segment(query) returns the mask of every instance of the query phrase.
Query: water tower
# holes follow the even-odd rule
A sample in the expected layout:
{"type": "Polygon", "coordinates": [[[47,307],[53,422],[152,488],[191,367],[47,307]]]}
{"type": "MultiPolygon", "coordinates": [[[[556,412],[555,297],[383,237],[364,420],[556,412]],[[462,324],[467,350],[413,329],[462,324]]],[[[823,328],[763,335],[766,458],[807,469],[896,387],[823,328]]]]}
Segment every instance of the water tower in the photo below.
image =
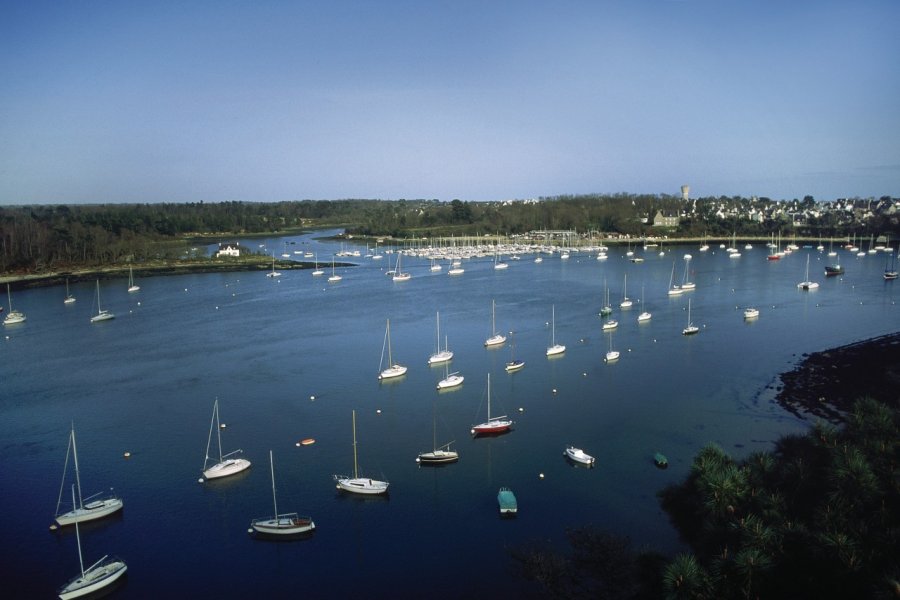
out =
{"type": "Polygon", "coordinates": [[[681,188],[681,196],[684,201],[688,201],[689,199],[690,186],[688,185],[682,185],[681,188]]]}

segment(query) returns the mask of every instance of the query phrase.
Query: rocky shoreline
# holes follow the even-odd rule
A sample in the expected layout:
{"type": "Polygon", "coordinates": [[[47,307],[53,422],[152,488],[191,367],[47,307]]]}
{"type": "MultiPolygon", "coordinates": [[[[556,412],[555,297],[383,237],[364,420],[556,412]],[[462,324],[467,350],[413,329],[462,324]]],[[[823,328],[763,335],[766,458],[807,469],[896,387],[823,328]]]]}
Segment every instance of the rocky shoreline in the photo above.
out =
{"type": "Polygon", "coordinates": [[[900,405],[900,332],[894,332],[883,336],[804,356],[803,360],[792,371],[780,374],[781,384],[775,399],[783,408],[800,417],[812,416],[834,423],[841,423],[857,399],[868,396],[893,407],[900,405]]]}

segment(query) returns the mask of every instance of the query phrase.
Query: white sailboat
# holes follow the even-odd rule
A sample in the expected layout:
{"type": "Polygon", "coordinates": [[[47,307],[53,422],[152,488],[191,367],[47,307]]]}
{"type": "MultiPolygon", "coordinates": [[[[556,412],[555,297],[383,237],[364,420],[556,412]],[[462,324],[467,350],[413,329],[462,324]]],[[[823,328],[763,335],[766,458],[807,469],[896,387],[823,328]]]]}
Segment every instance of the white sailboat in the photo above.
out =
{"type": "Polygon", "coordinates": [[[503,270],[508,268],[508,264],[502,261],[499,254],[495,252],[494,269],[497,270],[503,270]]]}
{"type": "Polygon", "coordinates": [[[690,281],[690,262],[691,258],[692,258],[690,254],[685,254],[684,257],[685,262],[683,280],[681,285],[681,289],[686,291],[690,291],[696,289],[696,284],[690,281]]]}
{"type": "Polygon", "coordinates": [[[388,318],[386,325],[386,329],[379,369],[378,379],[381,380],[398,377],[404,375],[408,369],[406,366],[393,362],[392,355],[390,332],[390,322],[388,318]],[[384,369],[380,368],[384,365],[384,355],[385,347],[387,350],[388,360],[387,362],[388,366],[384,369]]]}
{"type": "Polygon", "coordinates": [[[453,357],[453,352],[448,350],[447,340],[445,335],[445,346],[442,351],[440,347],[440,328],[439,311],[436,315],[436,343],[435,352],[429,357],[428,362],[429,365],[438,364],[451,360],[453,357]]]}
{"type": "Polygon", "coordinates": [[[274,516],[263,519],[254,519],[251,523],[251,529],[260,534],[274,536],[288,536],[310,532],[315,528],[315,524],[309,516],[300,516],[296,513],[278,513],[274,471],[273,453],[270,448],[270,464],[273,499],[274,516]]]}
{"type": "Polygon", "coordinates": [[[26,319],[26,315],[20,311],[12,309],[10,286],[8,282],[7,286],[9,306],[9,311],[3,321],[5,325],[15,324],[24,322],[26,319]]]}
{"type": "Polygon", "coordinates": [[[818,288],[819,284],[815,282],[809,280],[809,261],[810,257],[807,254],[806,272],[805,276],[805,280],[797,284],[797,287],[802,290],[810,290],[818,288]]]}
{"type": "Polygon", "coordinates": [[[70,293],[69,288],[69,282],[67,277],[66,282],[66,295],[64,300],[64,304],[68,305],[76,302],[76,298],[70,293]]]}
{"type": "Polygon", "coordinates": [[[123,500],[111,493],[104,496],[102,491],[87,498],[86,503],[82,496],[80,477],[80,473],[74,427],[72,426],[70,433],[62,481],[56,511],[55,523],[59,526],[64,526],[97,519],[110,515],[123,508],[123,500]],[[77,503],[74,498],[72,510],[62,513],[60,511],[61,500],[65,484],[70,452],[73,458],[75,474],[75,489],[77,489],[77,503]]]}
{"type": "Polygon", "coordinates": [[[97,307],[98,311],[96,315],[92,316],[90,320],[92,323],[104,321],[114,319],[115,317],[114,313],[110,312],[109,310],[105,310],[101,308],[100,299],[100,292],[99,279],[96,283],[97,295],[97,307]]]}
{"type": "Polygon", "coordinates": [[[612,340],[612,333],[609,337],[609,349],[605,356],[605,362],[610,363],[618,360],[620,356],[620,352],[613,349],[612,340]]]}
{"type": "Polygon", "coordinates": [[[327,281],[331,283],[338,282],[342,280],[342,276],[336,274],[335,269],[335,263],[334,258],[333,256],[332,263],[332,275],[328,277],[327,281]]]}
{"type": "Polygon", "coordinates": [[[760,312],[757,308],[753,307],[746,307],[743,312],[743,316],[745,320],[751,320],[759,317],[760,312]]]}
{"type": "Polygon", "coordinates": [[[670,281],[667,293],[670,296],[674,296],[681,295],[684,291],[680,285],[674,284],[675,261],[673,260],[672,270],[670,277],[670,281]]]}
{"type": "Polygon", "coordinates": [[[129,267],[129,279],[127,291],[131,294],[140,290],[140,286],[136,285],[134,281],[133,272],[132,267],[129,267]]]}
{"type": "Polygon", "coordinates": [[[353,493],[371,495],[383,494],[388,491],[389,483],[385,481],[381,481],[363,477],[359,477],[358,471],[357,448],[355,417],[355,410],[352,411],[353,434],[353,448],[354,464],[353,477],[338,475],[333,476],[338,489],[353,493]]]}
{"type": "Polygon", "coordinates": [[[475,436],[482,434],[495,434],[504,432],[510,429],[514,422],[505,416],[495,417],[491,416],[490,372],[487,377],[487,421],[472,427],[471,434],[475,436]]]}
{"type": "Polygon", "coordinates": [[[505,371],[509,373],[515,372],[524,368],[525,364],[523,360],[515,358],[515,343],[511,341],[510,348],[510,361],[506,363],[505,367],[505,371]]]}
{"type": "Polygon", "coordinates": [[[433,465],[446,464],[456,462],[459,458],[458,452],[451,450],[450,448],[452,441],[439,447],[436,445],[436,416],[433,414],[433,449],[430,451],[419,453],[416,459],[416,463],[423,465],[433,465]]]}
{"type": "MultiPolygon", "coordinates": [[[[221,425],[219,418],[218,398],[216,398],[213,409],[209,435],[203,470],[203,475],[207,480],[225,477],[233,475],[245,470],[251,466],[250,460],[242,458],[231,458],[233,455],[243,453],[241,449],[222,455],[221,430],[221,425]],[[215,458],[209,455],[213,429],[215,429],[217,434],[218,454],[218,462],[208,467],[210,460],[215,458]]],[[[200,482],[204,481],[201,477],[200,482]]]]}
{"type": "Polygon", "coordinates": [[[398,251],[397,255],[397,259],[396,268],[392,276],[392,280],[396,282],[407,281],[411,279],[411,274],[407,272],[405,274],[401,269],[401,261],[402,251],[398,251]]]}
{"type": "Polygon", "coordinates": [[[620,304],[620,308],[630,308],[633,304],[632,300],[627,297],[627,274],[624,275],[623,292],[623,300],[620,304]]]}
{"type": "Polygon", "coordinates": [[[497,331],[495,323],[495,302],[492,298],[491,327],[492,335],[484,341],[484,346],[488,347],[500,345],[506,342],[506,337],[497,331]]]}
{"type": "Polygon", "coordinates": [[[315,267],[311,274],[313,276],[321,276],[324,274],[324,270],[320,269],[318,263],[317,256],[317,252],[314,259],[315,267]]]}
{"type": "Polygon", "coordinates": [[[552,356],[561,354],[565,352],[567,346],[555,343],[555,304],[552,308],[551,331],[551,345],[547,348],[546,353],[547,356],[552,356]]]}
{"type": "Polygon", "coordinates": [[[690,335],[695,334],[699,332],[699,328],[692,323],[691,318],[691,302],[689,298],[688,309],[688,323],[686,327],[682,331],[683,335],[690,335]]]}
{"type": "Polygon", "coordinates": [[[638,317],[637,320],[640,323],[649,321],[652,317],[652,314],[646,310],[644,299],[644,287],[642,284],[642,290],[641,305],[644,310],[638,317]]]}
{"type": "Polygon", "coordinates": [[[272,268],[271,272],[267,273],[265,277],[272,278],[276,278],[281,276],[281,273],[276,271],[275,268],[275,260],[276,262],[275,256],[273,251],[272,258],[272,268]]]}
{"type": "Polygon", "coordinates": [[[604,279],[604,286],[605,290],[604,295],[604,303],[599,313],[600,316],[606,316],[610,315],[613,311],[610,302],[608,285],[606,279],[604,279]]]}
{"type": "Polygon", "coordinates": [[[436,384],[436,389],[440,390],[444,390],[456,387],[462,384],[465,378],[457,372],[450,373],[448,364],[445,362],[445,377],[436,384]]]}
{"type": "MultiPolygon", "coordinates": [[[[127,566],[122,560],[106,555],[85,570],[83,563],[83,558],[80,541],[80,534],[77,522],[76,523],[76,537],[79,557],[80,573],[59,589],[58,593],[60,600],[68,600],[92,594],[112,584],[127,571],[127,566]]],[[[73,484],[72,489],[73,504],[75,501],[75,487],[73,484]]]]}

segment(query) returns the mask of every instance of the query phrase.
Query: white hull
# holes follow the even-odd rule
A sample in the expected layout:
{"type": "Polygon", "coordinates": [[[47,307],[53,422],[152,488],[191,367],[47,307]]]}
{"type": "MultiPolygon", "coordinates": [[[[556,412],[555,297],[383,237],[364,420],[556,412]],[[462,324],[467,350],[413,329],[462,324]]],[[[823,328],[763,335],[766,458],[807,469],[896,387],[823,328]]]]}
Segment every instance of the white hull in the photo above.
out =
{"type": "Polygon", "coordinates": [[[416,458],[416,462],[420,464],[439,464],[455,462],[459,459],[457,451],[443,450],[433,450],[435,451],[422,453],[416,458]]]}
{"type": "Polygon", "coordinates": [[[565,449],[564,454],[566,456],[574,461],[584,464],[593,465],[595,461],[595,458],[589,455],[582,450],[570,446],[565,449]]]}
{"type": "Polygon", "coordinates": [[[461,268],[450,268],[452,269],[448,270],[448,275],[454,276],[458,276],[463,274],[465,269],[461,268]]]}
{"type": "Polygon", "coordinates": [[[92,323],[105,321],[114,319],[116,315],[106,310],[101,310],[100,313],[90,318],[90,320],[92,323]]]}
{"type": "Polygon", "coordinates": [[[392,275],[392,280],[396,282],[407,281],[411,279],[411,275],[408,273],[400,273],[393,276],[392,275]]]}
{"type": "Polygon", "coordinates": [[[110,498],[91,502],[81,507],[60,515],[56,517],[55,521],[60,526],[65,526],[97,519],[110,515],[123,508],[123,501],[119,498],[110,498]]]}
{"type": "Polygon", "coordinates": [[[395,378],[406,374],[408,369],[406,366],[400,365],[392,365],[392,366],[384,370],[379,374],[378,379],[386,379],[395,378]]]}
{"type": "Polygon", "coordinates": [[[609,320],[609,321],[603,323],[602,328],[603,331],[607,331],[615,329],[618,325],[617,321],[613,320],[609,320]]]}
{"type": "Polygon", "coordinates": [[[140,287],[136,285],[131,285],[133,286],[129,286],[127,290],[129,293],[133,293],[139,291],[140,289],[140,287]]]}
{"type": "Polygon", "coordinates": [[[87,595],[109,586],[125,574],[127,567],[125,563],[119,560],[113,560],[100,565],[106,557],[71,581],[59,591],[59,597],[63,600],[69,600],[87,595]]]}
{"type": "Polygon", "coordinates": [[[22,313],[18,311],[10,311],[4,319],[4,324],[14,324],[21,323],[26,321],[26,316],[22,313]]]}
{"type": "Polygon", "coordinates": [[[556,344],[547,348],[546,353],[547,356],[551,356],[563,354],[566,349],[566,345],[556,344]]]}
{"type": "Polygon", "coordinates": [[[203,475],[207,480],[225,477],[233,475],[245,470],[251,466],[250,460],[241,458],[235,459],[227,459],[214,465],[208,469],[203,471],[203,475]]]}
{"type": "Polygon", "coordinates": [[[759,310],[754,308],[748,308],[744,310],[743,315],[745,319],[751,319],[759,317],[759,310]]]}
{"type": "Polygon", "coordinates": [[[613,362],[619,359],[620,355],[620,351],[611,351],[606,353],[605,360],[607,362],[613,362]]]}
{"type": "Polygon", "coordinates": [[[295,514],[288,514],[263,520],[254,520],[251,524],[251,528],[256,532],[261,534],[277,536],[282,535],[286,536],[304,533],[314,530],[315,526],[314,522],[309,517],[299,517],[295,514]]]}
{"type": "Polygon", "coordinates": [[[385,494],[388,490],[389,483],[382,481],[365,478],[357,478],[339,477],[335,476],[338,489],[357,494],[372,495],[385,494]]]}
{"type": "Polygon", "coordinates": [[[819,284],[816,282],[806,281],[798,284],[797,287],[802,290],[810,290],[818,288],[819,284]]]}
{"type": "Polygon", "coordinates": [[[311,274],[313,276],[320,276],[324,275],[324,271],[319,269],[312,271],[311,274]]]}
{"type": "Polygon", "coordinates": [[[644,322],[649,321],[652,317],[651,313],[647,312],[644,312],[639,315],[637,319],[638,322],[644,322]]]}
{"type": "Polygon", "coordinates": [[[506,372],[514,372],[524,368],[526,362],[519,360],[508,362],[505,367],[506,372]]]}
{"type": "Polygon", "coordinates": [[[502,344],[506,342],[506,337],[500,334],[496,334],[484,341],[484,346],[494,346],[502,344]]]}
{"type": "Polygon", "coordinates": [[[437,364],[449,361],[453,358],[453,352],[446,350],[437,353],[431,356],[428,361],[429,364],[437,364]]]}
{"type": "Polygon", "coordinates": [[[625,300],[620,303],[620,308],[629,308],[633,306],[633,302],[630,300],[625,300]]]}
{"type": "Polygon", "coordinates": [[[699,332],[699,327],[691,325],[683,329],[683,335],[690,335],[695,334],[699,332]]]}
{"type": "Polygon", "coordinates": [[[438,382],[436,387],[438,390],[452,388],[460,385],[464,382],[464,377],[460,375],[456,374],[451,374],[446,378],[438,382]]]}

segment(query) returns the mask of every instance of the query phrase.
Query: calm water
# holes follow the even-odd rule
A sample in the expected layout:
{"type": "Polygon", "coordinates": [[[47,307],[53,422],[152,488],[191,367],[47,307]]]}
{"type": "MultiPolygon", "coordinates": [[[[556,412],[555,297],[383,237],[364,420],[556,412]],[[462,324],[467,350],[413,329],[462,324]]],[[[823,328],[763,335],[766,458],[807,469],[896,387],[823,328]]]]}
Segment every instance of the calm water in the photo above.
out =
{"type": "MultiPolygon", "coordinates": [[[[102,304],[117,314],[115,321],[91,325],[94,284],[72,286],[78,303],[64,307],[61,287],[21,291],[13,295],[14,306],[29,315],[26,324],[3,327],[0,342],[0,399],[2,559],[11,597],[49,597],[78,570],[74,532],[49,533],[63,470],[69,424],[75,422],[85,494],[114,486],[127,505],[122,516],[83,528],[82,544],[88,564],[106,553],[121,556],[130,567],[120,598],[292,596],[329,596],[348,584],[377,597],[428,594],[441,597],[472,595],[500,577],[509,596],[522,585],[511,574],[506,547],[539,538],[563,545],[565,528],[590,523],[630,536],[635,545],[670,553],[682,548],[654,494],[664,485],[684,477],[698,448],[712,439],[737,457],[769,446],[778,436],[807,426],[773,404],[768,386],[803,354],[897,330],[900,287],[883,281],[884,255],[857,257],[841,250],[846,276],[826,279],[822,273],[827,257],[805,248],[778,262],[767,262],[761,245],[732,260],[718,247],[702,254],[693,246],[648,250],[643,264],[629,263],[615,247],[606,263],[578,252],[565,262],[556,254],[535,265],[530,255],[497,272],[489,259],[467,261],[463,277],[430,272],[425,260],[403,259],[414,279],[396,284],[383,274],[392,256],[339,270],[345,279],[331,285],[303,270],[273,280],[256,273],[226,273],[140,279],[141,291],[128,295],[126,279],[102,284],[102,304]],[[290,543],[259,542],[246,534],[250,519],[272,514],[268,450],[274,450],[279,509],[312,515],[318,527],[312,539],[290,543]],[[214,398],[219,397],[225,450],[242,448],[254,466],[243,475],[211,484],[199,484],[214,398]],[[351,409],[356,409],[361,471],[392,482],[388,499],[359,499],[338,494],[330,475],[353,471],[351,409]],[[642,305],[613,314],[621,322],[612,343],[623,355],[616,365],[602,362],[609,343],[598,316],[606,281],[617,308],[626,272],[628,294],[654,314],[649,324],[636,323],[642,305]],[[445,369],[425,366],[435,344],[435,313],[456,355],[450,368],[466,376],[463,387],[439,393],[433,388],[445,369]],[[502,437],[472,440],[468,429],[486,418],[485,387],[491,372],[493,414],[512,414],[516,430],[502,437]],[[525,370],[509,376],[503,369],[512,348],[486,349],[481,345],[490,332],[490,299],[496,299],[497,329],[514,332],[515,356],[526,361],[525,370]],[[413,459],[431,446],[434,414],[439,445],[453,439],[461,461],[443,468],[419,468],[413,459]],[[376,381],[387,318],[391,319],[393,358],[410,368],[400,381],[376,381]],[[666,296],[673,260],[680,279],[686,251],[697,290],[672,299],[666,296]],[[515,490],[521,511],[515,520],[499,520],[495,493],[504,484],[515,490]],[[599,459],[595,469],[574,468],[561,456],[567,443],[582,447],[599,459]],[[556,308],[556,340],[569,348],[562,358],[546,359],[552,306],[556,308]],[[809,254],[818,291],[798,292],[809,254]],[[689,297],[699,336],[683,337],[689,297]],[[669,455],[669,470],[654,469],[651,457],[657,449],[669,455]],[[745,323],[740,309],[751,304],[762,310],[757,322],[745,323]],[[294,445],[307,436],[318,440],[311,447],[294,445]]],[[[338,247],[303,235],[289,248],[316,250],[324,263],[338,247]]],[[[261,241],[280,254],[282,241],[272,239],[261,241]]]]}

